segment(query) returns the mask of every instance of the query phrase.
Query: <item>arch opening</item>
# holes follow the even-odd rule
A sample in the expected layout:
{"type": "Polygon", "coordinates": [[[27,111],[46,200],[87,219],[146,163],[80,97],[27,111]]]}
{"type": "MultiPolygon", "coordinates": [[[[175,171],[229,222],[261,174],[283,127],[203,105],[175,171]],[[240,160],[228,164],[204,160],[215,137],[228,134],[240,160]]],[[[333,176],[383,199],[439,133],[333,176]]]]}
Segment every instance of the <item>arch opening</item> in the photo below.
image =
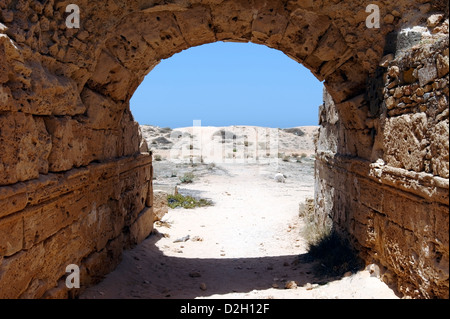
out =
{"type": "Polygon", "coordinates": [[[255,44],[216,42],[216,43],[198,46],[179,53],[168,59],[162,61],[147,75],[130,100],[131,110],[136,120],[141,124],[151,124],[162,127],[187,127],[192,125],[194,119],[201,119],[204,126],[248,125],[279,128],[314,125],[318,125],[318,107],[323,101],[322,96],[323,86],[308,70],[279,51],[255,44]],[[159,111],[152,114],[152,108],[159,111]]]}

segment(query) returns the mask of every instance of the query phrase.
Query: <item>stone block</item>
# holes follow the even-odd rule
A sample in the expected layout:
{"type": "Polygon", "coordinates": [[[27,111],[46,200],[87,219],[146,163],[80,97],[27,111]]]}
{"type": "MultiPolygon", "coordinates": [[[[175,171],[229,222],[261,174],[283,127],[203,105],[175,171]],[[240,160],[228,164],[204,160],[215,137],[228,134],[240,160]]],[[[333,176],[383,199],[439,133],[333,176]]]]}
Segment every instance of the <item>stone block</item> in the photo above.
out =
{"type": "Polygon", "coordinates": [[[85,257],[92,251],[92,249],[88,242],[77,232],[78,228],[76,226],[66,227],[44,242],[44,248],[45,252],[44,265],[40,271],[39,278],[45,279],[52,287],[56,285],[60,278],[66,275],[66,267],[71,264],[74,264],[80,266],[83,259],[85,257]]]}
{"type": "Polygon", "coordinates": [[[292,15],[280,45],[284,52],[291,55],[293,59],[299,61],[303,60],[315,50],[321,37],[326,33],[330,25],[330,19],[325,16],[305,10],[296,10],[292,15]],[[308,30],[308,32],[299,32],[299,30],[308,30]]]}
{"type": "Polygon", "coordinates": [[[104,95],[110,97],[116,101],[124,101],[129,94],[129,86],[134,79],[133,75],[128,70],[122,66],[118,60],[109,53],[103,50],[100,55],[92,77],[88,81],[89,87],[93,88],[104,95]]]}
{"type": "Polygon", "coordinates": [[[153,229],[154,218],[155,216],[153,212],[153,208],[146,207],[138,216],[136,220],[130,227],[130,242],[133,244],[138,244],[142,242],[146,238],[150,235],[153,229]]]}
{"type": "Polygon", "coordinates": [[[387,219],[399,225],[406,230],[413,232],[420,237],[425,236],[427,237],[432,236],[433,230],[433,223],[431,215],[428,213],[433,211],[432,205],[415,200],[409,197],[403,196],[394,191],[386,191],[383,200],[383,212],[386,216],[387,219]]]}
{"type": "Polygon", "coordinates": [[[168,213],[168,193],[165,191],[155,189],[153,192],[153,204],[152,206],[155,218],[155,222],[161,220],[164,215],[168,213]]]}
{"type": "Polygon", "coordinates": [[[446,254],[448,258],[449,250],[448,252],[449,242],[449,212],[448,207],[444,205],[440,205],[436,204],[433,211],[435,218],[433,226],[433,231],[435,235],[435,241],[442,246],[444,251],[444,255],[446,254]]]}
{"type": "Polygon", "coordinates": [[[42,297],[42,299],[68,299],[69,297],[69,290],[66,285],[65,278],[64,278],[62,279],[61,279],[56,287],[54,287],[47,291],[45,293],[42,297]]]}
{"type": "Polygon", "coordinates": [[[417,73],[418,73],[419,82],[420,86],[424,87],[427,84],[431,82],[437,78],[437,71],[436,64],[434,63],[428,63],[423,66],[423,67],[419,69],[417,73]]]}
{"type": "Polygon", "coordinates": [[[87,120],[83,123],[86,123],[89,128],[105,130],[112,129],[117,129],[121,120],[125,107],[122,103],[118,103],[87,88],[85,88],[81,94],[81,97],[87,109],[87,120]]]}
{"type": "Polygon", "coordinates": [[[449,57],[448,55],[444,55],[438,54],[436,59],[437,75],[440,79],[449,73],[449,57]]]}
{"type": "Polygon", "coordinates": [[[430,140],[431,159],[431,163],[433,174],[445,178],[449,179],[449,120],[447,119],[438,123],[431,129],[430,140]]]}
{"type": "Polygon", "coordinates": [[[139,153],[140,142],[139,123],[134,121],[130,111],[129,110],[124,113],[120,124],[121,136],[120,136],[118,152],[120,156],[127,156],[139,153]]]}
{"type": "Polygon", "coordinates": [[[50,117],[45,119],[46,127],[51,136],[52,142],[52,147],[51,152],[48,158],[49,171],[55,172],[66,171],[74,167],[86,166],[91,162],[95,160],[103,160],[115,157],[119,152],[118,135],[113,131],[102,131],[90,129],[80,122],[67,117],[50,117]]]}
{"type": "Polygon", "coordinates": [[[417,172],[423,171],[424,167],[424,160],[427,152],[426,148],[428,143],[426,136],[427,128],[427,116],[423,113],[418,113],[414,114],[407,114],[387,119],[384,128],[384,134],[385,160],[386,164],[391,166],[413,170],[417,172]],[[395,136],[397,138],[391,138],[395,136]]]}
{"type": "Polygon", "coordinates": [[[443,14],[433,14],[427,18],[427,25],[429,28],[433,28],[437,26],[444,16],[443,14]]]}
{"type": "Polygon", "coordinates": [[[50,137],[41,118],[34,118],[33,116],[18,112],[19,113],[8,113],[0,114],[0,152],[1,156],[0,167],[0,185],[5,185],[36,178],[42,173],[44,174],[48,172],[48,158],[52,147],[50,137]]]}
{"type": "Polygon", "coordinates": [[[215,42],[215,35],[212,29],[212,18],[209,10],[204,7],[194,7],[193,10],[176,12],[175,15],[181,32],[183,36],[187,43],[191,46],[195,46],[200,45],[206,43],[210,43],[215,42]]]}
{"type": "Polygon", "coordinates": [[[286,17],[285,10],[281,5],[276,4],[271,4],[258,11],[258,15],[254,20],[252,24],[252,37],[251,41],[254,43],[264,44],[270,47],[275,46],[283,39],[284,33],[289,21],[286,17]]]}
{"type": "Polygon", "coordinates": [[[85,258],[80,268],[80,284],[82,288],[91,285],[99,283],[107,273],[111,272],[120,263],[122,256],[124,236],[122,234],[111,240],[106,247],[98,252],[94,252],[85,258]]]}
{"type": "Polygon", "coordinates": [[[24,245],[27,249],[36,244],[45,240],[59,231],[73,223],[74,221],[83,216],[83,212],[89,204],[87,198],[83,192],[78,191],[76,192],[61,196],[56,200],[49,203],[40,205],[35,207],[30,207],[23,211],[24,221],[23,235],[24,237],[24,245]]]}
{"type": "Polygon", "coordinates": [[[215,30],[216,37],[217,41],[230,40],[248,42],[251,38],[251,22],[253,19],[253,14],[249,9],[251,8],[251,4],[247,2],[243,2],[239,0],[231,0],[226,3],[221,3],[211,7],[212,24],[215,30]]]}
{"type": "Polygon", "coordinates": [[[36,62],[32,64],[31,82],[33,93],[28,97],[27,101],[28,103],[20,110],[23,112],[35,115],[56,115],[58,116],[67,115],[74,116],[72,115],[83,114],[86,110],[85,105],[81,101],[76,82],[69,78],[64,76],[56,75],[43,66],[39,63],[36,62]]]}
{"type": "Polygon", "coordinates": [[[16,214],[0,219],[0,256],[10,256],[23,249],[23,231],[24,230],[23,223],[23,214],[16,214]]]}
{"type": "Polygon", "coordinates": [[[23,192],[14,193],[10,196],[5,191],[5,194],[2,194],[2,190],[7,188],[0,188],[0,207],[2,208],[0,211],[0,218],[19,211],[25,208],[28,202],[28,194],[23,192]]]}
{"type": "MultiPolygon", "coordinates": [[[[137,23],[141,25],[139,32],[146,43],[146,45],[150,45],[153,49],[151,54],[155,54],[155,60],[157,61],[171,57],[174,54],[190,47],[186,42],[184,35],[180,30],[176,16],[170,12],[159,12],[156,17],[154,16],[150,19],[145,19],[144,17],[145,24],[137,23]]],[[[136,26],[132,24],[129,24],[131,33],[135,33],[136,26]]],[[[191,30],[196,30],[197,34],[200,35],[198,28],[191,30]]],[[[208,17],[204,17],[205,21],[203,23],[208,20],[208,17]]],[[[197,11],[194,15],[198,16],[199,12],[197,11]]],[[[185,35],[190,38],[189,34],[185,35]]]]}
{"type": "Polygon", "coordinates": [[[21,251],[8,258],[4,258],[2,263],[0,266],[0,288],[0,299],[17,299],[24,293],[33,279],[34,278],[39,278],[44,266],[46,253],[42,243],[27,250],[21,251]]]}

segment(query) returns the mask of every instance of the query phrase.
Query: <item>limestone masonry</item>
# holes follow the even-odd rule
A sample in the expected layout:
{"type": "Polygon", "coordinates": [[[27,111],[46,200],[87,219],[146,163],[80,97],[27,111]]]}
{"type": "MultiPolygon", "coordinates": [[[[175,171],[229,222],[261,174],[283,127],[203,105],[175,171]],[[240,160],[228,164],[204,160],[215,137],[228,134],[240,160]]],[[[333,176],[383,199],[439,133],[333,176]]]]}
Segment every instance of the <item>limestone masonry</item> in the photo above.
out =
{"type": "Polygon", "coordinates": [[[367,28],[367,1],[295,0],[169,0],[106,1],[0,0],[0,298],[74,298],[81,290],[65,288],[66,265],[80,265],[82,288],[96,283],[119,263],[122,251],[140,242],[151,232],[155,215],[153,209],[152,162],[129,108],[130,98],[144,78],[160,61],[190,47],[218,41],[254,42],[280,50],[309,69],[325,85],[324,102],[320,110],[320,132],[317,143],[315,211],[318,223],[329,223],[352,240],[368,264],[374,262],[385,268],[384,280],[396,286],[402,294],[419,298],[449,298],[449,92],[448,5],[446,1],[377,1],[381,28],[367,28]],[[80,9],[80,28],[68,28],[66,7],[75,2],[80,9]]]}

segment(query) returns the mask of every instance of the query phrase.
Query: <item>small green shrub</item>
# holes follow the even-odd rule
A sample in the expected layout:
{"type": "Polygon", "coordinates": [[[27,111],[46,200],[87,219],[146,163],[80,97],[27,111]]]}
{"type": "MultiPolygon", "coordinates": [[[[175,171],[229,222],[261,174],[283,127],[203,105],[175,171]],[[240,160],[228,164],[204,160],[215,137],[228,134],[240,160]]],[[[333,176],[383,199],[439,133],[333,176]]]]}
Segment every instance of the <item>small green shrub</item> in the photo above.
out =
{"type": "Polygon", "coordinates": [[[354,272],[363,268],[364,264],[359,257],[357,252],[346,239],[333,230],[328,234],[315,243],[309,245],[308,250],[308,254],[313,260],[318,261],[317,265],[314,267],[314,271],[319,275],[326,276],[343,276],[347,271],[354,272]]]}
{"type": "Polygon", "coordinates": [[[212,206],[212,202],[208,200],[204,199],[197,199],[190,196],[184,196],[180,194],[176,194],[178,195],[168,195],[168,206],[173,209],[179,207],[181,207],[187,209],[192,209],[198,207],[212,206]]]}
{"type": "Polygon", "coordinates": [[[207,165],[207,168],[211,170],[215,168],[216,166],[216,164],[215,163],[211,163],[207,165]]]}
{"type": "Polygon", "coordinates": [[[195,175],[191,172],[187,172],[189,173],[185,173],[181,178],[180,176],[180,181],[183,183],[192,183],[195,177],[195,175]]]}
{"type": "Polygon", "coordinates": [[[287,128],[282,130],[288,133],[291,133],[298,136],[302,136],[306,134],[299,128],[287,128]]]}
{"type": "Polygon", "coordinates": [[[155,155],[154,156],[154,160],[157,161],[162,161],[162,156],[158,154],[157,154],[155,155]]]}
{"type": "Polygon", "coordinates": [[[162,127],[164,128],[160,128],[160,133],[162,134],[169,133],[173,130],[169,127],[162,127]]]}
{"type": "Polygon", "coordinates": [[[335,231],[332,226],[331,220],[323,221],[318,221],[318,216],[315,215],[314,202],[313,198],[307,198],[304,203],[299,204],[299,217],[303,218],[304,222],[304,226],[302,230],[302,235],[306,240],[308,247],[308,253],[304,257],[306,261],[315,261],[316,263],[312,270],[319,276],[341,276],[349,271],[353,272],[363,268],[364,264],[359,257],[357,252],[351,245],[348,240],[335,231]]]}

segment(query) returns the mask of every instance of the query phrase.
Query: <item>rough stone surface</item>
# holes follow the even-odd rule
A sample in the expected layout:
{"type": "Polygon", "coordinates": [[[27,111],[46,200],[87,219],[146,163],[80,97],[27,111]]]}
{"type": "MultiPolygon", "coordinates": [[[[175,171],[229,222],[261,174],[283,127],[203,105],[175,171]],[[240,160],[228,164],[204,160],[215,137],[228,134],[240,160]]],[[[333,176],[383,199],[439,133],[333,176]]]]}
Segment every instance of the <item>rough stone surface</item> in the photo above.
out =
{"type": "Polygon", "coordinates": [[[0,178],[3,182],[12,184],[20,181],[24,181],[39,177],[39,174],[46,174],[48,171],[48,159],[52,147],[49,134],[46,129],[45,124],[43,119],[19,112],[13,112],[0,114],[0,154],[2,154],[0,165],[0,178]]]}
{"type": "Polygon", "coordinates": [[[156,221],[158,221],[162,219],[164,215],[168,212],[168,194],[167,192],[162,190],[154,189],[153,194],[153,203],[152,207],[154,211],[155,222],[156,221]]]}
{"type": "MultiPolygon", "coordinates": [[[[65,174],[52,174],[18,185],[12,194],[27,194],[22,205],[11,206],[6,217],[1,218],[0,229],[0,253],[3,257],[0,275],[0,298],[32,298],[69,296],[65,285],[55,289],[59,281],[65,281],[65,267],[70,264],[77,264],[87,275],[81,278],[85,286],[96,282],[118,264],[123,247],[130,247],[146,238],[153,228],[153,214],[151,208],[145,208],[145,199],[148,195],[150,176],[149,166],[151,157],[143,155],[135,158],[126,158],[98,164],[92,164],[85,168],[74,169],[65,174]],[[108,253],[111,242],[115,242],[114,253],[108,253]],[[91,262],[92,258],[99,259],[96,263],[91,262]]],[[[0,207],[12,200],[10,194],[4,191],[0,196],[0,207]]]]}
{"type": "Polygon", "coordinates": [[[94,283],[119,263],[122,250],[139,242],[151,231],[153,197],[151,160],[129,108],[129,100],[145,76],[162,60],[193,46],[219,41],[255,42],[280,50],[309,69],[326,86],[325,102],[320,111],[320,134],[317,145],[315,208],[318,222],[327,223],[331,218],[335,227],[352,238],[368,262],[377,261],[387,269],[385,278],[396,284],[401,292],[416,297],[448,297],[448,24],[448,5],[441,0],[428,3],[379,1],[383,19],[379,29],[368,29],[365,24],[367,3],[359,1],[245,1],[235,0],[111,1],[77,1],[82,13],[79,30],[66,27],[65,1],[0,0],[0,298],[56,298],[75,297],[77,292],[64,287],[65,266],[70,262],[81,265],[83,286],[94,283]],[[389,53],[395,56],[382,61],[389,53]]]}
{"type": "MultiPolygon", "coordinates": [[[[372,260],[387,270],[381,278],[395,287],[403,294],[418,298],[448,297],[449,278],[448,219],[449,191],[448,100],[448,72],[429,72],[431,62],[448,56],[448,37],[439,37],[410,52],[403,52],[385,65],[382,84],[379,90],[384,93],[377,112],[371,119],[369,111],[365,117],[361,114],[355,119],[356,111],[351,118],[340,109],[345,103],[334,103],[328,93],[324,93],[324,104],[321,109],[321,127],[317,147],[315,203],[319,221],[323,223],[332,221],[335,228],[350,235],[367,261],[372,260]],[[363,138],[352,148],[339,144],[339,138],[353,145],[356,133],[342,128],[351,124],[354,129],[362,131],[371,130],[372,142],[366,147],[373,148],[371,152],[359,152],[363,138]],[[335,120],[336,115],[343,121],[335,120]]],[[[359,101],[358,109],[362,109],[365,101],[359,101]]]]}

